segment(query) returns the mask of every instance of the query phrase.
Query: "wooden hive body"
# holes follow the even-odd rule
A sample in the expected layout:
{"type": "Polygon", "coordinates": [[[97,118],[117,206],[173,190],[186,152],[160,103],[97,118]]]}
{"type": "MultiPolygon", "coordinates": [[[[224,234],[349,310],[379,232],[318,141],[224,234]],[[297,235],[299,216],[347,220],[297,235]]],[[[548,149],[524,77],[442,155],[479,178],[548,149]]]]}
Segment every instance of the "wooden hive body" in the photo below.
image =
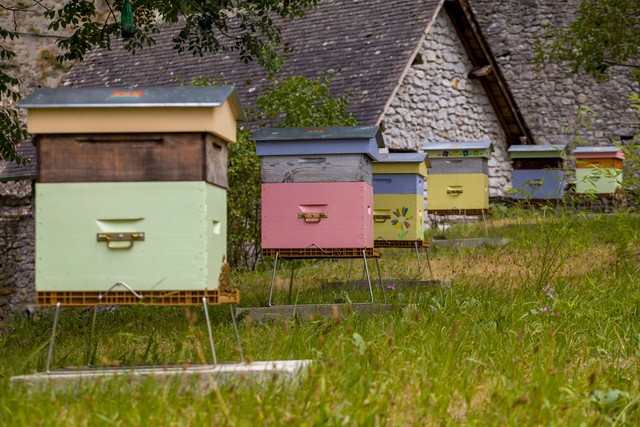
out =
{"type": "Polygon", "coordinates": [[[590,193],[606,195],[614,194],[622,187],[623,175],[622,170],[624,154],[619,147],[611,146],[601,146],[597,147],[580,147],[576,148],[573,154],[576,160],[576,193],[581,194],[590,193]]]}
{"type": "Polygon", "coordinates": [[[380,155],[374,165],[374,235],[376,240],[391,241],[422,241],[424,237],[424,195],[428,161],[425,153],[392,153],[380,155]]]}
{"type": "Polygon", "coordinates": [[[512,177],[513,197],[517,199],[546,200],[554,200],[563,199],[564,195],[565,182],[564,161],[566,157],[566,145],[512,145],[508,150],[513,162],[514,167],[512,177]]]}
{"type": "Polygon", "coordinates": [[[465,209],[471,210],[480,209],[489,209],[488,160],[491,156],[492,143],[488,141],[479,141],[477,142],[457,142],[427,143],[422,146],[422,150],[427,152],[430,159],[431,166],[427,178],[427,203],[429,211],[465,209]]]}
{"type": "Polygon", "coordinates": [[[262,247],[279,249],[316,247],[323,248],[366,248],[373,247],[373,189],[369,184],[362,182],[340,182],[336,183],[262,183],[262,247]]]}
{"type": "Polygon", "coordinates": [[[36,291],[106,291],[117,282],[123,282],[135,290],[190,290],[217,289],[220,271],[226,252],[226,191],[222,188],[201,181],[195,182],[84,183],[49,183],[36,185],[36,291]],[[132,233],[143,233],[143,240],[127,237],[132,233]],[[118,235],[125,237],[118,241],[118,235]]]}
{"type": "Polygon", "coordinates": [[[214,135],[206,133],[143,133],[141,134],[89,134],[39,135],[36,139],[39,152],[38,175],[38,182],[140,182],[163,181],[206,181],[224,188],[228,187],[227,174],[228,152],[226,141],[214,135]]]}
{"type": "Polygon", "coordinates": [[[517,199],[531,199],[535,200],[548,199],[562,199],[564,196],[565,178],[563,170],[553,169],[545,170],[514,170],[512,177],[512,185],[514,189],[513,197],[517,199]]]}
{"type": "Polygon", "coordinates": [[[369,156],[364,154],[324,154],[322,155],[304,155],[266,156],[261,158],[262,182],[267,183],[302,182],[365,182],[372,186],[372,177],[371,160],[369,156]]]}
{"type": "Polygon", "coordinates": [[[377,173],[373,175],[373,182],[374,194],[410,194],[424,196],[425,186],[425,179],[423,176],[415,174],[379,174],[377,173]]]}
{"type": "Polygon", "coordinates": [[[489,195],[488,176],[484,174],[429,174],[427,178],[427,205],[429,210],[482,209],[488,209],[489,205],[489,195]]]}
{"type": "Polygon", "coordinates": [[[374,194],[374,238],[377,240],[386,240],[390,241],[401,240],[407,240],[412,241],[424,239],[424,196],[421,194],[374,194]]]}

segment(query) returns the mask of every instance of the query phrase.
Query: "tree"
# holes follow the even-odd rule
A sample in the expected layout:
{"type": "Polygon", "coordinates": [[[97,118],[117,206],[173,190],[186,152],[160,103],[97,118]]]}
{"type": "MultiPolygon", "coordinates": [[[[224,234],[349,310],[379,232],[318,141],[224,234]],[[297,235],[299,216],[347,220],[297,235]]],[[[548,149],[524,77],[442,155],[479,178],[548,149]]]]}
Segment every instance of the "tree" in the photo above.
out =
{"type": "Polygon", "coordinates": [[[582,0],[575,20],[564,26],[547,26],[543,39],[539,40],[534,47],[536,54],[535,61],[539,63],[550,61],[566,61],[572,72],[584,71],[597,79],[604,80],[608,78],[611,67],[621,68],[629,72],[638,83],[640,83],[640,16],[640,0],[582,0]]]}
{"type": "MultiPolygon", "coordinates": [[[[82,60],[88,51],[95,47],[110,49],[114,37],[125,37],[124,48],[133,54],[144,47],[156,44],[153,36],[166,29],[161,23],[180,24],[180,29],[173,38],[174,47],[178,53],[188,53],[201,56],[209,52],[236,51],[244,62],[255,60],[269,72],[274,73],[281,64],[278,53],[281,39],[281,29],[275,17],[287,18],[302,17],[306,9],[315,6],[319,0],[192,0],[188,1],[156,0],[106,0],[99,2],[88,0],[68,0],[48,9],[41,0],[11,2],[11,6],[1,2],[0,8],[12,12],[41,8],[44,17],[49,21],[48,29],[52,30],[65,29],[70,31],[70,35],[56,42],[62,53],[55,59],[60,62],[82,60]]],[[[15,144],[26,138],[26,132],[19,120],[14,105],[20,98],[18,77],[11,75],[0,68],[0,91],[3,101],[0,107],[0,158],[11,161],[21,161],[15,150],[15,144]]],[[[0,28],[0,61],[5,62],[16,55],[9,47],[10,42],[18,37],[17,33],[6,28],[0,28]]]]}

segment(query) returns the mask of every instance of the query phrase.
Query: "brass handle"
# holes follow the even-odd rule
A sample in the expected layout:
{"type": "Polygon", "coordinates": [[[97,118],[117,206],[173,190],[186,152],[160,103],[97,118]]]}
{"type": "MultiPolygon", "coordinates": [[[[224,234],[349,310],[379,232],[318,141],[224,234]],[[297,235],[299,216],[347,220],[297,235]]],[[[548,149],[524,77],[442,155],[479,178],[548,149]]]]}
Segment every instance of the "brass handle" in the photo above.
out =
{"type": "Polygon", "coordinates": [[[97,242],[106,242],[109,249],[130,249],[133,245],[135,241],[145,241],[145,233],[141,232],[125,233],[121,233],[116,232],[112,233],[97,233],[97,242]],[[123,242],[128,243],[127,245],[119,245],[123,242]]]}
{"type": "Polygon", "coordinates": [[[541,188],[542,186],[542,180],[533,180],[529,182],[529,186],[533,188],[541,188]]]}
{"type": "Polygon", "coordinates": [[[374,215],[373,217],[375,222],[386,222],[386,220],[391,219],[391,215],[374,215]]]}
{"type": "Polygon", "coordinates": [[[446,193],[455,196],[457,196],[464,193],[462,189],[448,189],[446,193]]]}
{"type": "Polygon", "coordinates": [[[324,212],[314,213],[308,212],[298,213],[298,218],[304,219],[305,223],[318,223],[324,218],[328,218],[328,214],[324,212]]]}

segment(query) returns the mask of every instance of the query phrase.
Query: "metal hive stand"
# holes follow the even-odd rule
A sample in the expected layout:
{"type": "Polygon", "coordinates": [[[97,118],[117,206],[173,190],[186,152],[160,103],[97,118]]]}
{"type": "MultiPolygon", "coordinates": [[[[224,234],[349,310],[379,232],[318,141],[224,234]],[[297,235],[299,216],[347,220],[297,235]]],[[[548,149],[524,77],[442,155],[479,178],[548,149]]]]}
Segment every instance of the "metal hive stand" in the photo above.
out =
{"type": "Polygon", "coordinates": [[[423,278],[422,273],[422,263],[420,259],[419,250],[420,248],[424,248],[426,257],[431,280],[434,279],[430,261],[429,251],[428,250],[430,246],[428,242],[421,240],[409,241],[411,240],[389,240],[379,237],[374,243],[375,248],[414,248],[416,256],[420,282],[423,278]]]}
{"type": "MultiPolygon", "coordinates": [[[[63,304],[69,307],[94,306],[87,356],[87,366],[91,366],[91,351],[93,344],[98,307],[102,305],[132,305],[132,299],[146,305],[198,305],[201,301],[197,301],[193,298],[187,299],[182,296],[177,303],[172,304],[166,298],[159,300],[163,303],[144,301],[146,297],[144,292],[137,292],[123,282],[117,282],[108,291],[91,293],[85,292],[51,292],[39,294],[65,294],[56,299],[54,295],[48,295],[48,299],[41,299],[38,294],[38,305],[55,305],[54,319],[46,363],[46,373],[50,373],[56,334],[60,310],[63,304]],[[87,294],[93,294],[97,294],[90,305],[87,294]],[[124,287],[126,291],[113,291],[119,287],[124,287]],[[121,298],[125,292],[129,298],[121,298]]],[[[209,344],[211,349],[213,366],[218,363],[216,354],[208,308],[209,304],[219,305],[228,302],[241,361],[245,361],[240,338],[238,331],[233,305],[239,301],[239,294],[238,290],[232,291],[214,290],[216,291],[193,291],[197,293],[205,293],[201,298],[207,326],[209,344]],[[219,292],[227,296],[223,298],[211,298],[212,294],[218,296],[219,292]]],[[[175,294],[185,294],[184,290],[175,294]]],[[[171,294],[171,292],[162,292],[166,294],[171,294]]]]}
{"type": "MultiPolygon", "coordinates": [[[[273,299],[273,291],[275,283],[276,272],[279,259],[287,259],[291,260],[291,271],[288,296],[288,303],[291,303],[295,263],[296,259],[348,259],[363,258],[368,286],[372,304],[374,301],[373,289],[367,261],[367,257],[375,259],[379,278],[379,282],[383,295],[384,301],[386,304],[386,296],[384,292],[378,259],[381,255],[380,251],[376,251],[372,248],[329,248],[325,249],[321,248],[316,245],[312,245],[303,249],[297,249],[285,248],[286,249],[262,248],[262,257],[274,257],[274,261],[268,302],[268,306],[274,306],[273,299]]],[[[351,265],[347,282],[348,283],[351,273],[351,265]]]]}

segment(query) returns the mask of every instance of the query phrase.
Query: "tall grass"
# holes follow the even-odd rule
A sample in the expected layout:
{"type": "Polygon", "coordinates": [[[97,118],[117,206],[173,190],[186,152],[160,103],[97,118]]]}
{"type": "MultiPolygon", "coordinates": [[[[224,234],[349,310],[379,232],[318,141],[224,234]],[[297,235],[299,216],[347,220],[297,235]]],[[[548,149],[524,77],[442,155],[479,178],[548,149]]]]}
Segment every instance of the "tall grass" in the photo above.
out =
{"type": "MultiPolygon", "coordinates": [[[[435,277],[452,279],[448,288],[387,291],[388,298],[397,303],[393,311],[376,315],[351,315],[343,319],[299,319],[261,324],[245,319],[239,323],[245,354],[249,360],[314,359],[311,369],[295,381],[269,381],[257,384],[242,379],[209,387],[185,387],[180,382],[148,380],[135,384],[124,379],[91,383],[82,387],[39,390],[10,385],[9,376],[43,370],[52,316],[14,322],[12,334],[0,342],[0,422],[7,425],[404,425],[639,425],[640,295],[639,276],[640,218],[626,215],[572,219],[571,232],[553,231],[554,216],[540,214],[496,225],[495,234],[512,239],[506,247],[431,251],[435,277]],[[556,255],[543,254],[556,247],[556,255]]],[[[96,361],[103,364],[198,362],[209,357],[202,309],[126,307],[98,315],[96,361]]],[[[302,262],[296,270],[294,294],[302,302],[332,302],[335,292],[322,290],[319,282],[345,279],[349,261],[331,262],[302,262]]],[[[62,313],[54,365],[61,366],[84,364],[91,314],[81,310],[66,310],[62,313]]],[[[242,290],[242,305],[255,305],[266,300],[271,273],[269,264],[250,273],[234,272],[234,280],[242,290]]],[[[235,340],[226,306],[211,309],[219,360],[236,360],[235,340]]],[[[414,275],[416,261],[412,252],[391,251],[380,260],[385,278],[414,275]]],[[[277,299],[287,297],[289,270],[286,266],[278,274],[277,299]]],[[[355,293],[351,300],[366,300],[368,295],[355,293]]],[[[354,263],[353,275],[360,274],[361,267],[354,263]]]]}

